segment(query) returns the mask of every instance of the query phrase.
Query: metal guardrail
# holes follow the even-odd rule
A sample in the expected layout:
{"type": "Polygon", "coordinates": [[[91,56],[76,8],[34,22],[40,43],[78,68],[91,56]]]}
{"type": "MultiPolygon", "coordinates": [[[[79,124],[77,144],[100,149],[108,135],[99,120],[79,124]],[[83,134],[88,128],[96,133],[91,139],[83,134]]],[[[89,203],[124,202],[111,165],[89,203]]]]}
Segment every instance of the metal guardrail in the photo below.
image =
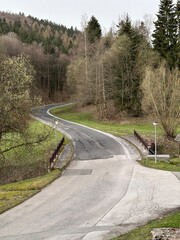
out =
{"type": "Polygon", "coordinates": [[[52,163],[58,154],[65,140],[65,138],[63,137],[60,142],[57,146],[57,147],[52,154],[52,155],[49,160],[49,161],[50,167],[52,163]]]}
{"type": "Polygon", "coordinates": [[[138,132],[134,130],[134,135],[142,144],[148,151],[150,155],[151,154],[154,155],[155,153],[155,146],[153,142],[150,143],[145,140],[141,137],[139,133],[136,133],[138,132]]]}

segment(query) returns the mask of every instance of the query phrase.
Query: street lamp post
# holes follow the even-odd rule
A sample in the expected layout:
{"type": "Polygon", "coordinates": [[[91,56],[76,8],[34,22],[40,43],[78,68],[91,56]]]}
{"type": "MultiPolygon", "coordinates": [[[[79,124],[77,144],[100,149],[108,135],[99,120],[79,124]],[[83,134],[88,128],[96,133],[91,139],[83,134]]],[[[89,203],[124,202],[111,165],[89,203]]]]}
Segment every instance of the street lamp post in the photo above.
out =
{"type": "Polygon", "coordinates": [[[156,132],[156,127],[158,124],[158,122],[153,122],[153,124],[155,128],[155,165],[157,162],[157,145],[156,132]]]}
{"type": "Polygon", "coordinates": [[[175,141],[177,141],[179,144],[179,159],[180,157],[180,133],[176,136],[175,141]]]}

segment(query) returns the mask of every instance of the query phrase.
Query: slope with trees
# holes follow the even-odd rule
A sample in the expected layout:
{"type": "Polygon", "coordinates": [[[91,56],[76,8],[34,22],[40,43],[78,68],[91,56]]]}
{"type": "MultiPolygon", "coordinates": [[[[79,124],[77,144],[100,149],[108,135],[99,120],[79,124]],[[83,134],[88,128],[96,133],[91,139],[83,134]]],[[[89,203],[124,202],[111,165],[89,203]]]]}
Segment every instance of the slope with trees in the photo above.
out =
{"type": "Polygon", "coordinates": [[[161,125],[165,135],[170,138],[174,137],[179,121],[179,79],[179,1],[175,4],[169,0],[160,0],[160,8],[155,25],[152,44],[149,38],[149,31],[146,22],[140,22],[132,23],[128,14],[118,23],[118,32],[108,33],[101,36],[101,29],[97,19],[93,15],[89,21],[85,21],[83,31],[78,37],[77,49],[73,52],[73,57],[68,69],[67,79],[69,88],[76,98],[80,98],[82,104],[92,104],[96,106],[97,112],[102,118],[114,115],[114,114],[140,117],[145,114],[154,115],[161,125]]]}
{"type": "Polygon", "coordinates": [[[76,36],[78,33],[77,29],[69,28],[69,29],[62,25],[59,25],[46,20],[39,20],[30,16],[26,17],[23,13],[18,14],[14,14],[10,13],[0,12],[0,40],[3,44],[5,49],[8,56],[16,56],[20,53],[23,52],[29,55],[32,63],[34,66],[37,73],[36,78],[36,82],[38,89],[41,93],[44,101],[46,102],[51,101],[58,101],[65,97],[66,87],[66,70],[70,60],[70,56],[71,52],[76,40],[76,36]]]}
{"type": "Polygon", "coordinates": [[[143,105],[146,112],[148,111],[154,114],[160,123],[165,134],[169,138],[174,138],[176,134],[176,130],[180,123],[180,85],[179,62],[179,43],[179,28],[178,24],[179,20],[179,9],[178,11],[179,1],[175,4],[170,0],[161,0],[160,2],[159,11],[157,15],[157,20],[155,23],[155,29],[153,35],[154,39],[153,40],[154,51],[158,53],[160,57],[160,60],[155,62],[154,66],[148,66],[146,67],[144,80],[142,86],[144,93],[143,105]]]}
{"type": "Polygon", "coordinates": [[[120,22],[118,32],[117,34],[112,34],[111,31],[104,36],[101,35],[101,29],[99,23],[93,16],[87,23],[81,38],[78,50],[78,54],[75,55],[73,60],[68,68],[68,81],[70,87],[75,85],[77,88],[76,95],[80,94],[81,98],[84,103],[91,103],[96,105],[97,109],[101,116],[111,115],[111,109],[106,102],[113,101],[117,112],[121,113],[125,113],[135,116],[139,116],[142,114],[141,107],[142,94],[140,85],[143,77],[143,69],[138,67],[140,61],[143,62],[142,57],[141,50],[148,52],[150,47],[146,37],[142,32],[142,28],[133,26],[128,16],[120,22]]]}

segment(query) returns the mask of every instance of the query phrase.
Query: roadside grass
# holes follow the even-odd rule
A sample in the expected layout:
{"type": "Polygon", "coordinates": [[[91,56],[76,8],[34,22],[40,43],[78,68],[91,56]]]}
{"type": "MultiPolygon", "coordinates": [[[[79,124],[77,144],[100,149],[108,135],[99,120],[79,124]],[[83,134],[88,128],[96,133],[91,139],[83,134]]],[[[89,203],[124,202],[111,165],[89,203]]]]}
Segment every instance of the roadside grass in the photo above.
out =
{"type": "Polygon", "coordinates": [[[137,228],[138,229],[133,230],[128,233],[122,235],[112,239],[115,240],[151,240],[152,238],[152,236],[151,231],[155,228],[179,228],[180,226],[180,211],[176,211],[161,218],[154,220],[151,221],[145,225],[142,226],[137,228]]]}
{"type": "MultiPolygon", "coordinates": [[[[149,137],[153,137],[154,132],[154,129],[152,125],[152,122],[148,120],[147,122],[140,121],[140,119],[137,119],[133,121],[129,122],[123,121],[118,123],[114,121],[105,121],[99,120],[94,118],[91,113],[82,112],[78,112],[75,105],[67,105],[69,106],[62,107],[58,107],[50,110],[51,114],[64,119],[88,126],[93,128],[119,136],[132,135],[135,129],[141,134],[149,137]]],[[[162,131],[158,127],[157,132],[157,134],[162,135],[162,131]]]]}
{"type": "Polygon", "coordinates": [[[15,206],[19,204],[41,191],[42,187],[43,188],[59,177],[60,177],[62,171],[58,170],[54,170],[48,174],[44,175],[44,176],[26,180],[21,182],[13,183],[2,185],[0,185],[0,214],[15,206]]]}
{"type": "Polygon", "coordinates": [[[144,159],[138,162],[142,165],[146,167],[154,168],[156,169],[169,171],[180,172],[180,158],[173,158],[172,160],[171,158],[169,164],[168,162],[158,161],[158,159],[156,164],[155,165],[155,161],[150,159],[144,159]]]}

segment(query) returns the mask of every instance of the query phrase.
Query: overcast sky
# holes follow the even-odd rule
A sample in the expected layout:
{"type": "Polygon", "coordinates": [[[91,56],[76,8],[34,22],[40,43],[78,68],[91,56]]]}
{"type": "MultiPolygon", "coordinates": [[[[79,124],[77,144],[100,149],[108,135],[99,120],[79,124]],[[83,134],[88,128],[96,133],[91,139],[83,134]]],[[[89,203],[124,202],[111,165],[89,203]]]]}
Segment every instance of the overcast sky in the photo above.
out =
{"type": "Polygon", "coordinates": [[[93,14],[99,22],[103,30],[104,29],[109,30],[113,23],[117,24],[119,19],[124,13],[128,13],[132,20],[132,21],[141,20],[143,19],[144,15],[148,14],[154,17],[158,10],[160,0],[0,0],[0,10],[15,13],[23,12],[26,16],[29,15],[36,17],[40,19],[47,19],[53,22],[64,25],[68,27],[72,26],[81,29],[82,16],[86,14],[89,20],[93,14]]]}

